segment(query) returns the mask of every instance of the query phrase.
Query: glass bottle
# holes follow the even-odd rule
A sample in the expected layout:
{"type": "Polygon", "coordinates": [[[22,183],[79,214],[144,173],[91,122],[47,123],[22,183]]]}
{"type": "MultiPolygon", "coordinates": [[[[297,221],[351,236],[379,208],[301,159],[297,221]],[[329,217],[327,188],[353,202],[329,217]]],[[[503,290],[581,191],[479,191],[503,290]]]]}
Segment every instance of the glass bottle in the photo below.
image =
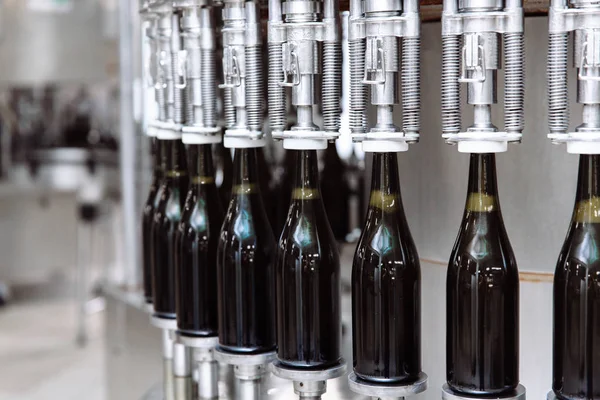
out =
{"type": "Polygon", "coordinates": [[[230,352],[259,353],[271,351],[276,349],[275,300],[275,274],[274,267],[276,244],[261,196],[257,165],[257,148],[241,148],[235,150],[232,195],[220,234],[217,258],[218,271],[219,343],[222,348],[230,352]]]}
{"type": "Polygon", "coordinates": [[[503,221],[498,198],[495,161],[495,154],[471,154],[470,161],[468,192],[464,215],[456,242],[449,263],[447,278],[447,379],[449,387],[460,393],[482,395],[495,395],[509,392],[515,389],[519,382],[519,274],[512,248],[503,221]]]}
{"type": "Polygon", "coordinates": [[[155,314],[161,318],[176,318],[175,292],[176,233],[180,222],[186,194],[189,182],[185,148],[180,139],[162,141],[163,155],[166,168],[161,190],[161,195],[157,203],[152,230],[154,251],[155,256],[153,270],[153,301],[155,314]]]}
{"type": "Polygon", "coordinates": [[[339,362],[341,358],[340,272],[340,264],[337,244],[327,218],[321,195],[316,150],[297,151],[297,164],[288,217],[279,241],[277,261],[278,357],[283,364],[298,368],[326,368],[339,362]]]}
{"type": "Polygon", "coordinates": [[[325,151],[323,170],[321,176],[321,191],[325,207],[330,225],[337,241],[344,242],[349,232],[349,219],[350,215],[349,211],[350,189],[347,181],[346,166],[339,156],[335,143],[330,143],[325,151]]]}
{"type": "Polygon", "coordinates": [[[372,187],[365,225],[355,253],[352,274],[353,338],[354,371],[358,377],[371,381],[398,383],[416,381],[421,373],[420,284],[421,279],[419,257],[404,212],[401,196],[396,153],[373,153],[372,187]]]}
{"type": "Polygon", "coordinates": [[[153,176],[146,202],[143,209],[142,222],[143,269],[143,281],[144,297],[147,303],[152,303],[152,267],[154,251],[152,244],[152,225],[155,211],[159,198],[160,200],[164,166],[162,162],[161,151],[161,141],[156,138],[151,139],[153,159],[153,176]]]}
{"type": "Polygon", "coordinates": [[[554,322],[553,389],[558,398],[596,400],[600,399],[600,219],[600,155],[581,155],[580,158],[575,207],[567,236],[558,260],[554,281],[554,322]]]}
{"type": "Polygon", "coordinates": [[[217,279],[217,266],[216,262],[218,242],[223,216],[221,202],[215,182],[211,145],[192,144],[187,147],[190,178],[190,185],[184,207],[178,234],[178,242],[179,256],[176,265],[177,272],[176,287],[177,300],[176,304],[178,328],[181,333],[197,336],[216,336],[218,332],[217,279]]]}

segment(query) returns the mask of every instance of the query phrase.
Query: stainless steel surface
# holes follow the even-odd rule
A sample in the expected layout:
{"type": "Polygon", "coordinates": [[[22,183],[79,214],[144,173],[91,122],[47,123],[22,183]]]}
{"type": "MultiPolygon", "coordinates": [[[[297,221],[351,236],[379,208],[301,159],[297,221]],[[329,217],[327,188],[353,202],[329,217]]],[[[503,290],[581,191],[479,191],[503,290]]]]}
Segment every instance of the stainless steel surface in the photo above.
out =
{"type": "Polygon", "coordinates": [[[271,368],[274,374],[280,378],[298,382],[305,381],[324,381],[337,378],[345,374],[347,370],[346,361],[342,358],[338,364],[329,368],[321,370],[310,370],[295,368],[290,368],[277,361],[273,362],[271,368]]]}
{"type": "Polygon", "coordinates": [[[270,121],[274,127],[273,138],[282,139],[285,149],[324,149],[327,145],[327,141],[335,140],[339,135],[340,123],[340,109],[342,56],[340,28],[339,2],[334,0],[322,1],[289,1],[279,5],[274,1],[270,1],[271,11],[268,40],[270,61],[275,67],[269,68],[270,93],[268,98],[274,102],[269,106],[273,116],[270,121]],[[291,95],[291,105],[296,115],[296,123],[288,131],[284,125],[287,100],[285,94],[288,89],[291,95]],[[321,104],[323,124],[319,126],[314,122],[313,107],[321,104]],[[320,82],[321,90],[320,97],[316,91],[320,82]],[[283,72],[278,70],[281,65],[283,72]]]}
{"type": "Polygon", "coordinates": [[[506,152],[508,143],[520,142],[524,125],[524,93],[525,89],[524,60],[523,9],[521,0],[502,2],[491,0],[466,0],[458,1],[446,0],[444,4],[444,10],[442,17],[443,57],[441,90],[443,101],[443,136],[449,144],[458,144],[458,152],[489,153],[506,152]],[[461,129],[460,112],[460,83],[466,83],[468,95],[467,102],[471,105],[485,105],[490,106],[496,103],[497,79],[496,71],[500,68],[499,39],[502,34],[505,64],[504,69],[504,123],[501,132],[492,124],[481,124],[491,119],[491,107],[479,107],[476,111],[480,114],[489,114],[478,120],[466,130],[461,129]]]}
{"type": "Polygon", "coordinates": [[[349,386],[352,391],[359,394],[372,397],[381,398],[396,398],[394,399],[409,397],[425,391],[428,387],[427,383],[428,379],[427,375],[423,373],[416,382],[409,384],[389,384],[370,382],[359,379],[354,372],[351,372],[348,377],[349,386]]]}
{"type": "Polygon", "coordinates": [[[134,97],[133,84],[136,76],[134,68],[135,60],[142,58],[135,52],[134,41],[134,26],[139,26],[139,16],[137,12],[137,4],[128,0],[120,0],[119,16],[120,40],[119,45],[120,69],[120,162],[122,203],[123,211],[123,225],[124,245],[127,250],[123,256],[125,269],[124,284],[131,288],[139,287],[142,282],[141,263],[140,265],[141,248],[138,236],[139,215],[141,215],[141,194],[136,191],[138,154],[137,149],[137,125],[134,118],[134,97]]]}
{"type": "Polygon", "coordinates": [[[556,400],[556,396],[554,392],[551,390],[549,393],[548,391],[547,400],[556,400]]]}
{"type": "MultiPolygon", "coordinates": [[[[445,383],[442,389],[442,400],[471,400],[478,399],[481,397],[474,396],[470,396],[454,393],[445,383]]],[[[526,391],[524,385],[519,385],[515,391],[515,393],[503,396],[493,396],[494,399],[501,400],[526,400],[526,391]]]]}
{"type": "Polygon", "coordinates": [[[197,366],[198,378],[198,395],[200,399],[213,399],[218,397],[218,383],[219,377],[218,364],[214,357],[214,348],[194,348],[194,360],[197,366]]]}
{"type": "Polygon", "coordinates": [[[351,93],[350,100],[351,117],[350,124],[354,140],[362,142],[364,151],[407,151],[410,143],[415,143],[419,140],[421,99],[420,84],[420,22],[418,2],[413,0],[396,1],[352,0],[349,24],[351,93]],[[400,93],[397,86],[401,80],[402,86],[402,130],[395,125],[393,115],[394,108],[400,101],[400,93]],[[377,112],[370,122],[366,117],[367,99],[366,92],[368,87],[370,91],[370,105],[377,106],[377,112]],[[366,125],[372,125],[371,129],[367,132],[366,125]],[[363,55],[366,47],[366,57],[363,55]]]}
{"type": "Polygon", "coordinates": [[[597,50],[600,45],[600,35],[598,31],[600,16],[600,4],[578,0],[576,1],[553,1],[549,10],[548,86],[548,102],[549,106],[548,115],[550,130],[549,138],[556,144],[566,143],[568,152],[576,154],[600,154],[600,109],[594,106],[600,103],[600,57],[597,50]],[[574,46],[573,64],[577,72],[577,102],[583,105],[583,114],[584,124],[579,126],[573,131],[569,131],[569,118],[568,109],[569,99],[567,89],[567,65],[568,39],[569,35],[573,38],[574,46]]]}

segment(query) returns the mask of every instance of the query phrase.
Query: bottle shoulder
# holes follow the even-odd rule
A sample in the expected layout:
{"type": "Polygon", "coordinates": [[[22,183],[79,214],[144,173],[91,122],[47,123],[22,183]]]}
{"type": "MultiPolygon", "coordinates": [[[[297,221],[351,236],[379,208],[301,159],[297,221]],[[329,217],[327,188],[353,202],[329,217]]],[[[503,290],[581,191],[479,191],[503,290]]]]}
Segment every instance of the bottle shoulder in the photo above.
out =
{"type": "Polygon", "coordinates": [[[568,232],[557,263],[556,274],[559,275],[566,273],[580,275],[590,275],[593,279],[600,280],[600,224],[596,223],[591,224],[572,222],[568,232]]]}
{"type": "Polygon", "coordinates": [[[355,269],[372,268],[379,267],[383,268],[387,266],[398,271],[407,268],[421,269],[417,249],[404,216],[396,213],[384,213],[376,209],[370,208],[367,214],[367,219],[355,252],[353,265],[355,269]]]}
{"type": "Polygon", "coordinates": [[[259,246],[266,248],[275,248],[275,238],[272,231],[263,205],[260,199],[253,199],[248,196],[234,196],[230,201],[222,224],[220,242],[228,246],[249,246],[252,248],[259,246]]]}
{"type": "Polygon", "coordinates": [[[325,213],[322,204],[303,205],[296,202],[291,205],[286,222],[279,241],[279,253],[282,258],[311,260],[312,263],[322,262],[326,262],[330,264],[339,264],[339,252],[338,245],[325,213]]]}
{"type": "Polygon", "coordinates": [[[500,213],[472,213],[466,212],[451,255],[449,266],[450,270],[460,270],[465,272],[490,275],[511,273],[518,275],[517,265],[513,250],[500,213]]]}

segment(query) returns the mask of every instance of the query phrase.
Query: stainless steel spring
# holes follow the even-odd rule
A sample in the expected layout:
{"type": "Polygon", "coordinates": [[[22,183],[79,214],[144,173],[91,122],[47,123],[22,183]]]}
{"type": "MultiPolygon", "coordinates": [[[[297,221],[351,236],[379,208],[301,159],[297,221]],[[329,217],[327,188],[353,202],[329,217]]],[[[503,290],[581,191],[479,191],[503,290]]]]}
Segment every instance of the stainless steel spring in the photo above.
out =
{"type": "Polygon", "coordinates": [[[263,124],[263,78],[261,46],[247,46],[245,49],[246,75],[245,100],[246,98],[247,120],[247,126],[250,131],[261,131],[263,124]]]}
{"type": "Polygon", "coordinates": [[[323,127],[325,131],[332,132],[338,132],[341,126],[340,103],[342,84],[342,48],[341,43],[335,42],[325,42],[323,45],[322,105],[323,127]]]}
{"type": "Polygon", "coordinates": [[[185,97],[184,92],[185,88],[179,87],[179,82],[181,78],[179,74],[180,72],[178,67],[179,65],[179,53],[172,53],[172,66],[173,80],[174,84],[173,87],[174,91],[173,102],[173,122],[177,124],[181,124],[185,123],[185,97]]]}
{"type": "Polygon", "coordinates": [[[401,73],[402,87],[403,117],[403,128],[405,132],[414,133],[419,133],[420,129],[420,106],[421,102],[420,89],[420,38],[404,38],[402,45],[402,75],[401,73]]]}
{"type": "Polygon", "coordinates": [[[284,130],[287,124],[286,111],[286,106],[285,89],[279,84],[284,81],[283,65],[282,44],[278,43],[269,43],[268,48],[269,57],[268,84],[268,106],[270,125],[271,130],[280,132],[284,130]]]}
{"type": "Polygon", "coordinates": [[[568,49],[568,33],[551,33],[549,36],[547,77],[548,79],[548,122],[550,133],[567,133],[569,125],[569,105],[567,71],[568,49]]]}
{"type": "Polygon", "coordinates": [[[461,126],[460,103],[460,85],[459,81],[460,73],[461,36],[456,35],[442,37],[442,69],[441,92],[442,122],[442,132],[445,134],[455,134],[460,132],[461,126]]]}
{"type": "Polygon", "coordinates": [[[168,109],[166,97],[166,89],[162,86],[166,83],[161,80],[157,80],[155,87],[155,97],[158,108],[158,117],[157,115],[159,121],[168,121],[168,109]]]}
{"type": "Polygon", "coordinates": [[[201,91],[201,85],[198,85],[198,82],[201,77],[201,70],[199,67],[201,64],[200,50],[197,44],[197,39],[192,42],[192,38],[190,34],[186,37],[187,63],[187,85],[185,91],[186,96],[185,105],[186,121],[188,125],[195,125],[199,123],[195,115],[196,99],[198,98],[197,91],[199,88],[201,91]]]}
{"type": "Polygon", "coordinates": [[[215,53],[213,49],[203,49],[201,53],[201,65],[202,74],[201,78],[203,111],[203,118],[204,126],[209,127],[216,127],[216,88],[215,84],[216,80],[216,72],[215,53]]]}
{"type": "Polygon", "coordinates": [[[504,37],[505,78],[504,101],[504,127],[507,132],[520,133],[524,130],[524,97],[525,93],[524,70],[524,37],[523,33],[506,33],[504,37]]]}
{"type": "Polygon", "coordinates": [[[366,39],[357,40],[349,41],[350,80],[350,111],[349,109],[350,128],[353,133],[366,133],[367,129],[366,108],[367,110],[367,87],[363,83],[365,66],[366,48],[366,39]]]}
{"type": "MultiPolygon", "coordinates": [[[[233,128],[236,124],[236,113],[235,109],[233,105],[232,92],[232,88],[227,87],[223,89],[223,111],[225,123],[225,128],[233,128]]],[[[230,84],[232,79],[226,78],[225,81],[226,84],[230,84]]]]}

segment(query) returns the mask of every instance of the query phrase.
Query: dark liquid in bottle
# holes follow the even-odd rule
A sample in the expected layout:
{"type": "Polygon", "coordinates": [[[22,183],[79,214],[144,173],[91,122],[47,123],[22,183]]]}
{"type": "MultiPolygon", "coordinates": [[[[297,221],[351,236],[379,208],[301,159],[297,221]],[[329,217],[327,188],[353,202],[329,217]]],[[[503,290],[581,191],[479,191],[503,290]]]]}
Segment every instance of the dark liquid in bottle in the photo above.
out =
{"type": "Polygon", "coordinates": [[[188,152],[191,180],[178,233],[179,247],[179,258],[177,264],[177,316],[178,328],[183,334],[202,336],[216,336],[218,332],[217,279],[217,251],[219,235],[223,218],[223,211],[214,178],[214,171],[210,145],[188,145],[188,152]]]}
{"type": "Polygon", "coordinates": [[[516,388],[519,382],[519,277],[515,258],[504,225],[498,201],[495,166],[495,154],[472,154],[469,175],[469,191],[464,216],[449,264],[447,279],[447,378],[449,386],[455,391],[470,394],[490,395],[510,392],[516,388]]]}
{"type": "Polygon", "coordinates": [[[144,296],[147,303],[152,303],[152,268],[154,252],[152,244],[152,225],[154,217],[154,213],[159,200],[164,166],[161,159],[161,147],[159,139],[153,138],[152,141],[154,168],[153,178],[147,199],[143,209],[142,222],[143,270],[143,280],[144,296]]]}
{"type": "Polygon", "coordinates": [[[415,381],[421,372],[420,313],[420,267],[418,255],[405,216],[401,200],[396,153],[374,153],[372,188],[366,222],[354,258],[352,276],[353,336],[354,372],[362,379],[381,382],[406,382],[415,381]]]}
{"type": "Polygon", "coordinates": [[[295,182],[287,220],[279,242],[277,266],[278,354],[279,361],[289,366],[299,368],[311,368],[332,366],[339,362],[341,357],[340,272],[340,267],[337,243],[328,222],[324,206],[320,196],[317,156],[315,151],[299,151],[297,155],[297,164],[295,182]]]}
{"type": "Polygon", "coordinates": [[[582,155],[580,159],[579,174],[575,208],[570,227],[557,264],[554,283],[554,334],[553,389],[558,398],[571,400],[575,399],[600,400],[600,156],[582,155]]]}
{"type": "Polygon", "coordinates": [[[231,352],[258,353],[272,351],[276,349],[275,300],[275,273],[274,266],[276,247],[274,236],[262,200],[258,176],[256,149],[236,149],[234,164],[234,180],[231,199],[220,234],[217,259],[218,268],[219,340],[221,348],[231,352]]]}
{"type": "Polygon", "coordinates": [[[184,144],[179,140],[163,140],[163,155],[167,166],[161,190],[161,195],[156,208],[152,230],[154,251],[155,256],[153,270],[153,299],[154,309],[157,316],[167,318],[175,318],[176,309],[175,288],[175,268],[177,248],[176,243],[176,235],[180,221],[189,181],[188,176],[184,144]]]}

